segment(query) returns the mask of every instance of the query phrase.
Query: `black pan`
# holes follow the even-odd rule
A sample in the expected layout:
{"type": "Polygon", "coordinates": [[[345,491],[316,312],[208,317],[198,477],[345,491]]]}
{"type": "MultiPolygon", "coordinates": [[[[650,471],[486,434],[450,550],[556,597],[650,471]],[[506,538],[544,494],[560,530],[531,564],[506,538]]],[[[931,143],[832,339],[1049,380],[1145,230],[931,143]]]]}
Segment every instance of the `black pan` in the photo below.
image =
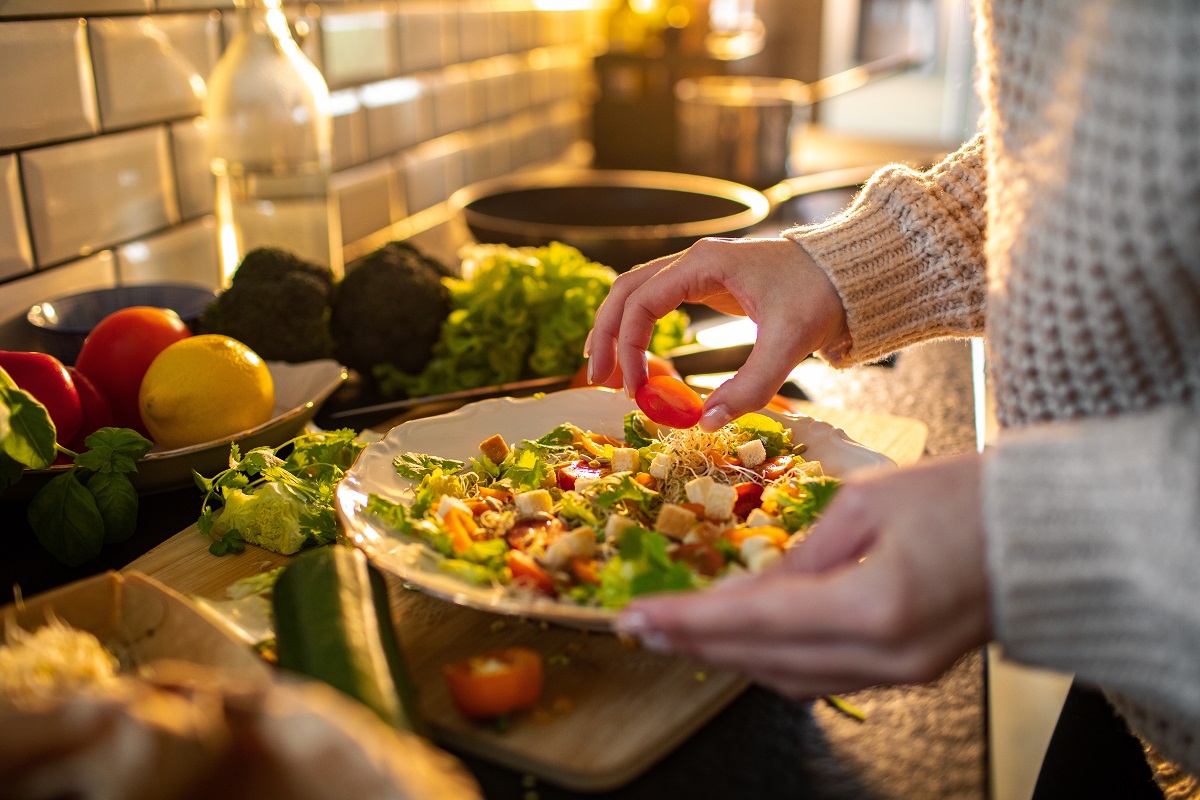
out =
{"type": "Polygon", "coordinates": [[[691,174],[645,171],[573,169],[553,169],[515,174],[477,183],[457,191],[451,199],[477,242],[506,244],[512,246],[541,246],[556,240],[574,246],[591,259],[621,271],[653,259],[680,251],[704,237],[738,237],[763,222],[780,203],[806,194],[861,185],[877,167],[861,167],[789,178],[763,191],[730,181],[691,174]]]}

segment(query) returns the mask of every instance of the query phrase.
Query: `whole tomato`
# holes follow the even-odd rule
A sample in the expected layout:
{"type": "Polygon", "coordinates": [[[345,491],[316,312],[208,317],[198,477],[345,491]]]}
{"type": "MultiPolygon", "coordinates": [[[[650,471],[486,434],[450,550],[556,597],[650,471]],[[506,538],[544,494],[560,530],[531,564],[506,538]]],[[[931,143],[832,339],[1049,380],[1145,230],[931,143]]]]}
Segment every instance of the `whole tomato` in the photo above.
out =
{"type": "Polygon", "coordinates": [[[168,346],[191,335],[190,331],[174,310],[144,306],[136,306],[119,310],[101,320],[87,336],[74,366],[90,380],[109,401],[112,408],[114,425],[133,429],[149,437],[148,432],[140,417],[138,398],[142,378],[156,356],[168,346]]]}
{"type": "Polygon", "coordinates": [[[105,395],[101,393],[92,381],[72,366],[67,368],[76,388],[82,408],[82,424],[77,434],[67,445],[72,450],[77,452],[84,449],[84,439],[100,428],[113,425],[113,414],[111,404],[105,395]]]}
{"type": "Polygon", "coordinates": [[[26,391],[45,407],[56,429],[56,440],[65,446],[80,430],[83,420],[83,413],[79,395],[72,379],[66,368],[58,359],[45,353],[0,351],[0,365],[20,388],[26,391]]]}
{"type": "MultiPolygon", "coordinates": [[[[602,383],[592,384],[587,383],[587,364],[585,363],[572,378],[569,384],[569,388],[587,387],[594,385],[620,390],[623,386],[623,373],[618,363],[611,376],[602,383]]],[[[647,359],[648,372],[650,377],[658,375],[668,375],[678,378],[679,374],[669,360],[655,354],[647,352],[647,359]]]]}

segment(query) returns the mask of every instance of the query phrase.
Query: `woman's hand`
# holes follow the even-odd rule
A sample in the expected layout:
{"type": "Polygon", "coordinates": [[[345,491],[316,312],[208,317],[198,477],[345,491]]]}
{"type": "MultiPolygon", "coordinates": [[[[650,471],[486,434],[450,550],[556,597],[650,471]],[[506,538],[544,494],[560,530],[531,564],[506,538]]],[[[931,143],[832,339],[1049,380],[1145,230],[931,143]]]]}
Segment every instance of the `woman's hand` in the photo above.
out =
{"type": "Polygon", "coordinates": [[[847,336],[845,313],[840,299],[830,280],[799,245],[785,238],[771,239],[703,239],[684,252],[654,260],[619,276],[597,314],[587,347],[591,382],[603,382],[620,362],[625,378],[625,389],[630,398],[647,379],[646,354],[655,322],[684,302],[707,305],[724,313],[746,315],[758,324],[758,338],[751,354],[738,374],[713,392],[707,400],[701,427],[712,431],[739,415],[765,407],[797,363],[808,355],[847,336]]]}
{"type": "Polygon", "coordinates": [[[981,459],[975,454],[900,469],[876,471],[844,484],[806,541],[788,552],[782,564],[758,576],[733,580],[710,591],[654,597],[632,603],[620,618],[619,629],[640,639],[650,649],[691,655],[713,664],[734,668],[787,696],[799,698],[857,690],[871,685],[922,682],[936,678],[964,652],[989,640],[991,629],[980,501],[981,459]]]}

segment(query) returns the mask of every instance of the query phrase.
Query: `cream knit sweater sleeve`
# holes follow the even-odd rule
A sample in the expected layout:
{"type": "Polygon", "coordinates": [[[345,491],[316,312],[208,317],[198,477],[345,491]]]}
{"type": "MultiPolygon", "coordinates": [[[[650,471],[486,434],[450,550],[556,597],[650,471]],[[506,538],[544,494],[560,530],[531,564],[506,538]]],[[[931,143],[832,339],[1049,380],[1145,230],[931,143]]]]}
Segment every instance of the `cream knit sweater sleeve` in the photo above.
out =
{"type": "Polygon", "coordinates": [[[984,138],[980,134],[928,172],[919,172],[901,165],[890,166],[875,174],[847,210],[823,223],[786,230],[783,235],[799,243],[830,276],[846,307],[850,339],[821,351],[823,356],[836,366],[872,361],[910,344],[939,337],[977,335],[983,332],[986,284],[984,248],[985,217],[984,138]]]}

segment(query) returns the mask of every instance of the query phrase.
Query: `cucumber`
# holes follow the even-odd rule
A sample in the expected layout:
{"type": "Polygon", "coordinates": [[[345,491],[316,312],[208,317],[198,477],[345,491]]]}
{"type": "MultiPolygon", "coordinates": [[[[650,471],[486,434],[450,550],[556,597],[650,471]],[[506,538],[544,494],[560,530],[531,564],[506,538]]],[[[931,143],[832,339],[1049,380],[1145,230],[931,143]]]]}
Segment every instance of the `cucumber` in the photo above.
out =
{"type": "Polygon", "coordinates": [[[318,679],[361,701],[395,728],[421,733],[423,728],[417,715],[414,692],[393,626],[384,577],[359,550],[333,545],[312,550],[297,557],[282,570],[274,587],[273,602],[278,660],[280,667],[318,679]]]}

